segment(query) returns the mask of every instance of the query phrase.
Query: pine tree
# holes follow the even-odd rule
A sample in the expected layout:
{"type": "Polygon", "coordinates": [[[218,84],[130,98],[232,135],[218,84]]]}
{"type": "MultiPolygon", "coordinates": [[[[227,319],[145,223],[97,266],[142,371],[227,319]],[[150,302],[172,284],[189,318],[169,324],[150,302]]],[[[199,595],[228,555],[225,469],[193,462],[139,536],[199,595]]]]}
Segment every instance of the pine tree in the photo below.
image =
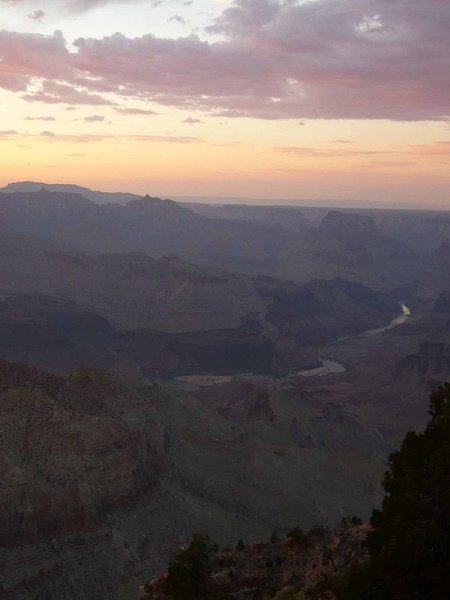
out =
{"type": "Polygon", "coordinates": [[[383,483],[386,494],[381,509],[373,511],[371,522],[373,529],[366,540],[370,558],[366,564],[354,565],[335,582],[334,590],[339,600],[438,600],[450,597],[450,383],[430,395],[430,421],[422,434],[411,432],[406,435],[400,450],[390,456],[388,468],[383,483]]]}

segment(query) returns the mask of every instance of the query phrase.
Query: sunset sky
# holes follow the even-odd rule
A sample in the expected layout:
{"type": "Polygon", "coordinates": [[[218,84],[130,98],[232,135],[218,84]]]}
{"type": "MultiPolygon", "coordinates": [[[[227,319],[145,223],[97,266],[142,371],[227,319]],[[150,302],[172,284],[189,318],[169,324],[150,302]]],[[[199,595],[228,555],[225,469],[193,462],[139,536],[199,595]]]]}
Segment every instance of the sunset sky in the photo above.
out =
{"type": "Polygon", "coordinates": [[[73,183],[104,190],[146,193],[167,197],[206,196],[291,200],[338,199],[410,205],[450,206],[450,0],[0,0],[0,184],[22,180],[73,183]]]}

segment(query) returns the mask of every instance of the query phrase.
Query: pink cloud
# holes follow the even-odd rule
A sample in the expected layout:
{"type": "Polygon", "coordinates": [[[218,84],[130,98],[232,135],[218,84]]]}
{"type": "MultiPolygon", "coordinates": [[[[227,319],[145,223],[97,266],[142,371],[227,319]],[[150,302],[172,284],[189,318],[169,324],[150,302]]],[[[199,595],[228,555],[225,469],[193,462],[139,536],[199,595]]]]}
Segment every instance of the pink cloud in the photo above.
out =
{"type": "MultiPolygon", "coordinates": [[[[140,0],[42,0],[36,3],[41,5],[45,2],[46,5],[53,6],[69,11],[76,12],[84,12],[94,8],[111,4],[124,4],[129,3],[129,4],[138,2],[140,0]]],[[[0,5],[17,5],[24,4],[25,0],[0,0],[0,5]]],[[[40,19],[45,16],[45,11],[39,9],[29,15],[33,19],[40,19]]],[[[158,5],[154,0],[151,3],[152,6],[158,5]]]]}
{"type": "Polygon", "coordinates": [[[24,91],[34,78],[65,78],[70,77],[69,56],[65,41],[61,33],[57,31],[51,36],[0,31],[0,87],[14,91],[24,91]]]}
{"type": "Polygon", "coordinates": [[[78,89],[74,85],[58,83],[47,79],[42,82],[41,88],[24,95],[22,98],[31,102],[40,102],[52,104],[64,103],[71,104],[78,104],[98,106],[107,105],[112,105],[112,102],[97,94],[91,93],[82,89],[78,89]]]}
{"type": "MultiPolygon", "coordinates": [[[[37,77],[44,81],[41,91],[27,92],[25,99],[76,104],[111,104],[103,97],[105,93],[229,117],[243,116],[272,119],[289,118],[353,118],[418,120],[448,118],[450,102],[450,3],[437,0],[353,0],[349,2],[334,0],[318,0],[299,4],[290,0],[235,0],[216,20],[210,30],[223,37],[220,41],[206,42],[196,36],[174,39],[164,39],[149,35],[131,39],[119,33],[101,39],[83,38],[76,41],[74,53],[68,51],[61,34],[48,37],[0,32],[0,86],[15,91],[24,90],[37,77]]],[[[77,5],[88,7],[100,2],[84,2],[77,5]]]]}

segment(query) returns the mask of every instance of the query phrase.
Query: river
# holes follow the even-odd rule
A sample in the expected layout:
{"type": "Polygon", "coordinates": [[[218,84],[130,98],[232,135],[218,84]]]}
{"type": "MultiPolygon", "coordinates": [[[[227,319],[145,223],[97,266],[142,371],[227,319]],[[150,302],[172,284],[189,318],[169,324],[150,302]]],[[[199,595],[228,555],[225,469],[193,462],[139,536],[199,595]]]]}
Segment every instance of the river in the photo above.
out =
{"type": "MultiPolygon", "coordinates": [[[[322,366],[307,370],[299,371],[291,374],[291,376],[314,377],[321,377],[330,374],[336,374],[346,372],[346,367],[339,363],[326,359],[318,358],[322,365],[322,366]]],[[[411,309],[404,303],[401,304],[402,314],[395,318],[387,325],[383,327],[363,332],[355,337],[368,337],[380,334],[390,330],[406,322],[411,315],[411,309]]],[[[334,344],[343,342],[343,341],[351,339],[352,336],[348,336],[335,341],[334,344]]]]}
{"type": "Polygon", "coordinates": [[[336,374],[346,372],[346,367],[336,362],[326,359],[319,358],[318,359],[322,366],[307,370],[300,371],[290,374],[290,376],[300,376],[305,377],[324,376],[332,373],[336,374]]]}
{"type": "Polygon", "coordinates": [[[394,319],[386,326],[381,328],[369,330],[359,335],[363,336],[370,336],[379,334],[392,329],[399,325],[400,325],[407,321],[411,314],[411,310],[406,304],[402,303],[401,306],[402,310],[402,314],[394,319]]]}
{"type": "MultiPolygon", "coordinates": [[[[235,377],[243,377],[243,374],[227,375],[222,375],[206,374],[204,375],[188,375],[175,378],[174,382],[187,387],[208,387],[222,384],[230,382],[235,377]]],[[[299,376],[304,377],[322,377],[331,374],[338,374],[346,371],[346,367],[340,363],[324,358],[318,358],[321,366],[311,369],[294,372],[289,375],[289,377],[299,376]]],[[[364,331],[360,334],[356,336],[347,336],[332,343],[335,344],[341,343],[354,337],[367,337],[380,334],[406,322],[412,313],[410,309],[404,302],[401,304],[402,314],[394,319],[387,325],[381,328],[364,331]]]]}

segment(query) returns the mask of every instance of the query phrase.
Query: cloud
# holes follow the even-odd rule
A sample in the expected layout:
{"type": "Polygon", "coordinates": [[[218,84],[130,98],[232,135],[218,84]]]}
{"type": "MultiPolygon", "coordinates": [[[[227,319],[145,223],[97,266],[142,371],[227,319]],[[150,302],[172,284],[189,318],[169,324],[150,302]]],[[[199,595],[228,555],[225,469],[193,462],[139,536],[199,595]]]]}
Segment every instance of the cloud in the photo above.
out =
{"type": "Polygon", "coordinates": [[[0,138],[13,136],[18,135],[18,132],[15,130],[3,130],[1,131],[0,132],[0,138]]]}
{"type": "Polygon", "coordinates": [[[46,16],[46,14],[43,10],[39,9],[38,9],[29,14],[28,13],[28,18],[32,20],[39,21],[43,21],[46,16]]]}
{"type": "Polygon", "coordinates": [[[411,147],[413,153],[425,156],[445,156],[450,155],[450,141],[440,141],[429,144],[415,145],[411,147]]]}
{"type": "Polygon", "coordinates": [[[194,36],[170,40],[147,36],[131,40],[118,34],[101,40],[85,39],[78,41],[77,65],[117,89],[121,84],[130,95],[135,94],[169,105],[213,111],[220,115],[268,118],[349,118],[440,119],[449,114],[450,82],[447,68],[450,49],[450,3],[435,0],[425,3],[421,0],[355,0],[345,3],[334,0],[318,0],[299,4],[291,1],[261,0],[236,0],[215,22],[212,31],[225,37],[223,41],[207,43],[194,36]]]}
{"type": "Polygon", "coordinates": [[[71,78],[75,75],[70,66],[69,54],[62,33],[58,31],[51,36],[4,31],[0,31],[0,87],[13,91],[25,91],[34,78],[62,79],[71,78]]]}
{"type": "Polygon", "coordinates": [[[25,120],[28,121],[43,121],[52,122],[56,120],[55,117],[49,116],[41,116],[39,117],[25,117],[25,120]]]}
{"type": "MultiPolygon", "coordinates": [[[[63,3],[64,6],[70,10],[77,12],[83,12],[99,7],[111,4],[134,4],[138,2],[142,2],[142,0],[66,0],[63,3]]],[[[154,7],[159,5],[162,2],[152,0],[148,3],[154,7]]]]}
{"type": "MultiPolygon", "coordinates": [[[[448,118],[450,111],[450,80],[448,62],[450,51],[450,2],[438,0],[354,0],[347,2],[336,0],[318,0],[303,2],[292,0],[233,0],[222,12],[208,31],[219,36],[215,41],[205,41],[194,35],[176,39],[163,39],[150,34],[131,39],[119,33],[102,39],[80,38],[69,52],[60,32],[48,37],[0,31],[0,86],[13,91],[25,91],[36,79],[41,80],[41,88],[27,91],[24,99],[51,103],[64,102],[72,104],[115,104],[104,95],[114,94],[119,105],[120,98],[143,100],[193,111],[202,111],[218,116],[275,119],[290,118],[435,120],[448,118]]],[[[84,10],[105,2],[87,0],[75,4],[84,10]]]]}
{"type": "Polygon", "coordinates": [[[180,24],[186,24],[186,20],[181,16],[177,14],[175,14],[168,19],[168,22],[176,22],[180,24]]]}
{"type": "Polygon", "coordinates": [[[413,161],[374,161],[368,164],[373,165],[392,168],[394,168],[405,167],[417,165],[417,162],[413,161]]]}
{"type": "Polygon", "coordinates": [[[50,130],[43,131],[38,134],[20,133],[14,130],[7,130],[5,131],[0,131],[0,139],[20,135],[20,138],[36,140],[36,139],[45,140],[52,143],[57,142],[90,143],[103,141],[120,142],[126,141],[159,143],[168,144],[195,144],[202,143],[201,138],[190,136],[183,136],[169,135],[163,136],[139,134],[123,135],[101,134],[87,134],[83,133],[77,134],[56,134],[50,130]]]}
{"type": "Polygon", "coordinates": [[[314,158],[318,157],[323,158],[349,157],[372,156],[391,154],[395,154],[395,151],[375,150],[355,150],[333,149],[318,149],[310,147],[299,147],[295,146],[291,147],[281,147],[277,146],[272,149],[285,154],[293,156],[310,158],[314,158]]]}
{"type": "Polygon", "coordinates": [[[182,123],[189,124],[199,124],[203,122],[199,119],[194,118],[190,117],[187,118],[183,120],[182,119],[182,123]]]}
{"type": "MultiPolygon", "coordinates": [[[[45,3],[46,8],[56,9],[71,13],[80,13],[87,12],[93,9],[113,4],[134,4],[141,3],[145,0],[0,0],[0,7],[3,5],[16,5],[36,3],[41,5],[45,3]]],[[[173,4],[175,2],[187,5],[192,4],[192,2],[182,2],[178,0],[146,0],[149,5],[155,8],[164,2],[173,4]]],[[[43,10],[37,9],[27,16],[33,19],[40,20],[47,15],[43,10]]]]}
{"type": "MultiPolygon", "coordinates": [[[[49,8],[53,6],[64,11],[75,12],[85,12],[98,7],[105,6],[109,4],[129,4],[136,3],[143,0],[41,0],[37,3],[41,4],[45,3],[49,8]]],[[[0,0],[0,5],[18,5],[26,3],[26,0],[0,0]]],[[[29,14],[30,18],[36,18],[39,20],[46,15],[42,9],[38,9],[30,14],[42,13],[42,16],[33,17],[29,14]]],[[[156,2],[151,2],[151,6],[155,6],[156,2]]]]}
{"type": "Polygon", "coordinates": [[[94,134],[74,134],[72,135],[68,134],[56,135],[49,132],[42,132],[40,136],[48,137],[52,141],[62,142],[81,143],[87,143],[98,142],[102,141],[106,139],[114,139],[113,136],[105,136],[94,134]]]}
{"type": "Polygon", "coordinates": [[[196,137],[188,136],[164,136],[142,135],[131,135],[126,137],[131,140],[144,141],[164,143],[174,143],[183,144],[200,143],[201,139],[196,137]]]}
{"type": "Polygon", "coordinates": [[[31,92],[22,96],[23,99],[30,102],[40,102],[52,104],[57,104],[61,103],[72,104],[92,105],[97,106],[112,105],[112,102],[97,94],[91,93],[74,85],[58,83],[47,79],[44,80],[40,89],[31,92]]]}
{"type": "Polygon", "coordinates": [[[105,117],[100,115],[92,115],[85,117],[83,120],[88,123],[103,122],[105,121],[105,117]]]}
{"type": "Polygon", "coordinates": [[[145,116],[156,115],[160,113],[158,113],[154,111],[149,109],[133,108],[126,108],[116,107],[115,110],[118,113],[124,115],[140,115],[145,116]]]}

